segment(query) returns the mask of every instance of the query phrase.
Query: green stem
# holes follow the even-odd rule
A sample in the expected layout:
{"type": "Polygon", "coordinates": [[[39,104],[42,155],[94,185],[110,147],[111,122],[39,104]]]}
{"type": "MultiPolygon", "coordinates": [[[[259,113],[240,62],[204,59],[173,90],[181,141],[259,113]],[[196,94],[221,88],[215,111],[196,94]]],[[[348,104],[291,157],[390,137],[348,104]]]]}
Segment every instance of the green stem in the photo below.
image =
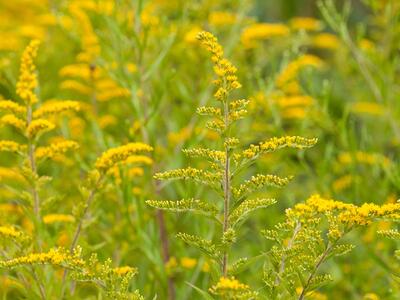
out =
{"type": "MultiPolygon", "coordinates": [[[[223,235],[229,228],[229,224],[228,220],[229,216],[230,198],[231,194],[231,185],[230,178],[231,180],[230,168],[229,145],[225,145],[225,156],[224,177],[223,181],[224,195],[224,202],[223,231],[223,235]]],[[[224,250],[223,256],[222,267],[222,272],[224,277],[228,276],[227,275],[228,255],[228,251],[224,250]]],[[[229,114],[229,104],[227,99],[224,104],[224,117],[225,129],[228,130],[229,114]]]]}

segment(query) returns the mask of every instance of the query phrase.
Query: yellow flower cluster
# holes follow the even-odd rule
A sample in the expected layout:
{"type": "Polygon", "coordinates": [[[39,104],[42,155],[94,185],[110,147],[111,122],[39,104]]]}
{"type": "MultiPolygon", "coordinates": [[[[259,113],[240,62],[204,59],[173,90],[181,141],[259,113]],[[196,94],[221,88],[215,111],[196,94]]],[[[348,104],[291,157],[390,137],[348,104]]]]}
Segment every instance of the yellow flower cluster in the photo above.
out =
{"type": "Polygon", "coordinates": [[[197,260],[193,258],[187,257],[183,257],[180,259],[180,263],[183,268],[189,269],[193,269],[197,264],[197,260]]]}
{"type": "Polygon", "coordinates": [[[292,178],[293,177],[288,177],[282,178],[275,175],[268,175],[258,174],[254,176],[252,176],[250,180],[247,180],[237,188],[234,188],[232,192],[235,196],[235,197],[239,198],[245,194],[253,191],[257,189],[261,188],[266,185],[274,186],[277,187],[281,187],[289,183],[289,182],[292,178]]]}
{"type": "Polygon", "coordinates": [[[0,151],[15,152],[15,153],[23,151],[26,149],[26,145],[22,145],[13,141],[5,140],[0,140],[0,151]]]}
{"type": "Polygon", "coordinates": [[[247,291],[249,290],[249,286],[245,284],[241,283],[236,279],[233,277],[230,278],[226,277],[221,277],[217,283],[209,289],[214,294],[223,296],[225,295],[229,295],[233,292],[240,292],[247,291]]]}
{"type": "Polygon", "coordinates": [[[108,77],[106,73],[101,68],[97,66],[94,68],[89,64],[74,64],[63,67],[59,72],[62,77],[69,78],[74,78],[72,79],[65,79],[61,84],[61,88],[65,90],[70,90],[83,95],[95,95],[97,100],[103,102],[113,99],[126,97],[130,95],[130,91],[127,89],[119,86],[117,82],[108,77]]]}
{"type": "Polygon", "coordinates": [[[14,127],[20,131],[23,133],[26,127],[26,122],[23,120],[17,117],[13,114],[6,114],[8,115],[4,115],[0,120],[0,123],[4,125],[8,125],[14,127]]]}
{"type": "Polygon", "coordinates": [[[190,149],[185,149],[184,148],[183,153],[190,157],[201,157],[206,158],[212,161],[222,162],[221,163],[225,162],[225,153],[222,151],[215,150],[211,150],[206,148],[192,148],[190,149]]]}
{"type": "Polygon", "coordinates": [[[208,32],[203,31],[197,34],[197,38],[206,49],[210,52],[212,56],[211,58],[214,64],[214,71],[218,78],[218,79],[214,81],[215,84],[218,88],[214,95],[216,99],[222,102],[226,101],[228,94],[231,90],[237,89],[241,87],[241,85],[238,81],[236,74],[237,70],[230,61],[224,58],[223,50],[221,46],[218,42],[217,38],[208,32]]]}
{"type": "Polygon", "coordinates": [[[146,144],[142,143],[129,143],[129,144],[122,146],[110,149],[103,153],[96,161],[95,166],[100,172],[105,172],[113,166],[120,162],[124,161],[134,154],[144,152],[149,152],[154,151],[152,147],[146,144]]]}
{"type": "Polygon", "coordinates": [[[367,225],[372,222],[376,218],[394,218],[398,219],[400,216],[400,204],[396,203],[389,203],[380,206],[372,203],[366,203],[361,206],[359,206],[329,199],[325,199],[318,195],[313,195],[304,203],[297,204],[293,209],[287,209],[286,214],[290,217],[307,218],[312,217],[318,214],[322,214],[332,216],[332,214],[337,214],[337,220],[343,224],[350,226],[360,226],[367,225]]]}
{"type": "Polygon", "coordinates": [[[356,162],[365,164],[369,165],[380,164],[383,166],[387,166],[390,164],[390,160],[386,157],[380,154],[374,153],[368,153],[360,151],[358,151],[354,154],[347,152],[341,153],[338,157],[338,162],[341,164],[350,164],[356,162]]]}
{"type": "Polygon", "coordinates": [[[247,149],[242,152],[243,157],[249,159],[253,159],[257,157],[257,156],[261,154],[275,151],[281,148],[287,147],[291,148],[302,149],[308,148],[313,146],[317,143],[318,139],[314,138],[309,139],[298,136],[285,136],[280,138],[275,137],[268,140],[264,142],[262,142],[258,145],[250,145],[247,149]]]}
{"type": "Polygon", "coordinates": [[[310,54],[306,54],[301,56],[295,60],[289,63],[286,67],[278,76],[276,80],[276,83],[279,88],[283,88],[286,85],[292,82],[296,77],[300,70],[307,66],[311,67],[320,68],[323,64],[322,60],[318,57],[310,54]]]}
{"type": "Polygon", "coordinates": [[[84,261],[80,257],[80,248],[72,252],[66,250],[62,248],[55,248],[47,252],[41,253],[33,253],[13,259],[0,261],[0,267],[12,268],[24,265],[45,264],[49,264],[54,266],[58,266],[68,268],[78,268],[84,266],[84,261]]]}
{"type": "Polygon", "coordinates": [[[197,108],[196,112],[200,115],[207,115],[219,117],[221,116],[221,109],[216,107],[207,106],[204,106],[197,108]]]}
{"type": "Polygon", "coordinates": [[[8,238],[17,239],[23,236],[23,233],[19,231],[17,231],[14,227],[10,226],[0,226],[0,236],[8,238]]]}
{"type": "Polygon", "coordinates": [[[207,183],[215,183],[219,182],[221,178],[219,174],[214,173],[190,167],[186,167],[188,168],[177,169],[160,173],[156,173],[154,176],[155,179],[159,179],[163,180],[170,179],[194,179],[195,181],[199,181],[207,183]]]}
{"type": "Polygon", "coordinates": [[[245,47],[252,48],[256,46],[256,42],[260,40],[265,40],[276,37],[284,37],[290,35],[290,29],[286,25],[277,23],[276,24],[270,23],[256,23],[249,26],[244,29],[241,35],[241,40],[245,47]]]}
{"type": "Polygon", "coordinates": [[[143,155],[131,155],[133,156],[129,156],[124,162],[124,163],[129,164],[139,164],[150,165],[154,162],[153,161],[150,157],[143,155]]]}
{"type": "Polygon", "coordinates": [[[352,104],[350,107],[351,112],[352,112],[356,114],[366,114],[374,116],[383,116],[385,113],[385,108],[383,105],[376,103],[372,102],[360,101],[352,104]]]}
{"type": "Polygon", "coordinates": [[[282,108],[286,108],[296,106],[309,106],[313,104],[315,100],[311,97],[306,95],[293,95],[295,96],[280,97],[276,99],[277,104],[282,108]]]}
{"type": "Polygon", "coordinates": [[[71,215],[67,214],[48,214],[44,216],[43,217],[43,221],[45,224],[62,223],[71,223],[75,222],[75,218],[71,215]]]}
{"type": "Polygon", "coordinates": [[[33,115],[36,118],[45,116],[50,115],[58,114],[69,111],[79,111],[81,107],[80,106],[79,102],[75,101],[67,100],[59,100],[57,101],[48,101],[34,112],[33,115]]]}
{"type": "Polygon", "coordinates": [[[17,84],[17,94],[28,104],[33,104],[38,101],[37,97],[34,92],[34,90],[37,86],[38,82],[37,80],[37,76],[35,72],[36,68],[32,60],[36,57],[40,41],[34,39],[28,46],[23,53],[21,60],[20,73],[19,78],[17,84]]]}
{"type": "Polygon", "coordinates": [[[79,147],[78,143],[68,140],[67,140],[59,142],[53,143],[49,146],[45,147],[40,147],[36,149],[35,154],[35,155],[37,159],[50,158],[50,159],[55,157],[56,156],[64,153],[71,150],[75,150],[79,148],[79,147]]]}
{"type": "Polygon", "coordinates": [[[217,26],[222,26],[231,25],[235,23],[237,19],[237,17],[236,15],[226,11],[214,11],[212,12],[211,12],[208,18],[208,22],[212,25],[217,26]]]}
{"type": "Polygon", "coordinates": [[[320,20],[314,18],[306,17],[295,17],[290,20],[290,26],[295,30],[315,31],[317,31],[321,29],[322,28],[322,24],[320,20]]]}
{"type": "Polygon", "coordinates": [[[340,45],[340,41],[336,35],[329,33],[321,33],[313,37],[312,41],[312,45],[315,47],[323,49],[332,50],[333,50],[337,49],[340,45]]]}
{"type": "Polygon", "coordinates": [[[27,128],[27,134],[28,138],[32,139],[36,138],[39,134],[42,134],[46,132],[50,131],[55,128],[55,125],[49,121],[45,119],[36,119],[32,121],[27,128]]]}
{"type": "Polygon", "coordinates": [[[118,275],[120,276],[124,276],[128,274],[135,274],[137,273],[137,269],[129,266],[121,266],[123,267],[118,267],[113,269],[113,272],[118,275]]]}
{"type": "Polygon", "coordinates": [[[26,108],[20,105],[13,101],[9,100],[0,100],[0,111],[6,111],[11,112],[15,114],[25,114],[26,112],[26,108]]]}

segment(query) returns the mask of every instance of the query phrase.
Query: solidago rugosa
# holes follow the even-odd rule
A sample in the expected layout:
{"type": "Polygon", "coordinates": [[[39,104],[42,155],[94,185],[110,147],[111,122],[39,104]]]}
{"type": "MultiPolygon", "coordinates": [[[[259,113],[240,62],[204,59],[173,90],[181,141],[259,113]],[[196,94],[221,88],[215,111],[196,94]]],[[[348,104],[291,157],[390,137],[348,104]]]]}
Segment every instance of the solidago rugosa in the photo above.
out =
{"type": "Polygon", "coordinates": [[[276,243],[269,251],[267,257],[268,263],[264,271],[264,279],[267,289],[268,299],[303,299],[313,293],[318,288],[332,280],[330,274],[320,274],[319,269],[327,260],[333,257],[344,255],[351,251],[356,246],[343,242],[345,235],[356,228],[369,225],[374,221],[382,219],[398,219],[400,210],[400,204],[389,203],[380,206],[372,203],[366,203],[360,206],[324,198],[318,195],[313,195],[304,203],[299,203],[292,208],[286,210],[286,220],[276,225],[274,230],[264,230],[262,235],[276,243]]]}
{"type": "Polygon", "coordinates": [[[82,187],[83,194],[87,195],[82,207],[77,207],[74,216],[68,214],[52,213],[42,214],[48,211],[50,202],[54,202],[54,197],[48,194],[44,188],[46,183],[50,182],[53,178],[39,174],[38,169],[45,160],[59,160],[66,152],[78,149],[78,143],[68,140],[61,140],[46,146],[41,146],[42,138],[47,132],[54,130],[57,126],[53,121],[52,117],[68,112],[76,112],[80,110],[79,102],[70,100],[48,101],[39,106],[40,101],[36,93],[38,82],[35,65],[33,61],[36,56],[39,45],[39,41],[32,41],[25,50],[22,56],[19,80],[17,84],[17,94],[22,101],[0,100],[1,125],[12,126],[19,135],[19,141],[5,140],[0,140],[0,150],[15,153],[21,158],[21,164],[12,169],[7,173],[18,175],[23,184],[24,191],[19,194],[18,203],[24,210],[28,219],[34,226],[33,232],[25,232],[18,224],[13,225],[1,224],[0,229],[0,242],[5,245],[3,258],[0,262],[0,268],[8,268],[11,275],[17,277],[25,287],[25,293],[37,293],[31,286],[30,279],[36,283],[38,296],[42,299],[47,299],[55,292],[47,288],[48,276],[43,274],[49,270],[41,271],[36,268],[40,265],[48,265],[65,268],[64,277],[60,287],[63,299],[67,270],[70,270],[72,279],[80,281],[91,281],[103,289],[108,297],[120,299],[142,299],[138,292],[130,292],[129,287],[130,280],[136,273],[135,269],[127,266],[118,268],[111,268],[111,259],[101,264],[94,255],[87,263],[82,257],[82,250],[78,245],[78,240],[92,201],[101,187],[110,169],[120,164],[131,164],[135,165],[147,162],[148,158],[140,154],[152,151],[152,147],[141,143],[132,143],[106,151],[96,161],[95,168],[88,176],[87,188],[82,187]],[[69,250],[60,247],[46,251],[42,250],[53,243],[48,237],[46,225],[56,222],[69,223],[77,225],[69,250]]]}
{"type": "Polygon", "coordinates": [[[244,99],[232,99],[232,93],[241,87],[236,74],[237,70],[230,61],[225,58],[222,47],[211,33],[201,31],[197,36],[200,42],[210,53],[217,79],[213,82],[217,88],[214,97],[219,106],[208,106],[198,108],[197,113],[211,118],[206,127],[219,133],[220,149],[197,148],[184,150],[184,153],[190,157],[197,157],[206,159],[211,166],[207,170],[190,167],[155,174],[155,178],[160,180],[177,179],[190,180],[208,186],[220,196],[222,204],[199,199],[184,199],[179,201],[147,200],[149,205],[159,209],[181,212],[190,212],[202,214],[211,217],[221,228],[221,235],[212,240],[206,240],[199,236],[182,233],[177,233],[178,237],[188,244],[196,247],[207,255],[219,267],[221,279],[209,292],[227,299],[247,299],[254,298],[256,294],[250,288],[233,278],[229,278],[231,271],[236,267],[236,263],[229,263],[229,255],[231,246],[236,240],[237,232],[249,213],[257,209],[268,207],[276,202],[275,199],[255,198],[250,198],[249,194],[266,186],[273,186],[280,187],[286,185],[291,178],[281,178],[275,175],[258,174],[240,184],[236,183],[239,173],[246,168],[262,155],[286,147],[301,149],[312,147],[318,140],[292,136],[274,138],[243,149],[238,138],[233,135],[233,126],[239,120],[245,117],[249,101],[244,99]]]}

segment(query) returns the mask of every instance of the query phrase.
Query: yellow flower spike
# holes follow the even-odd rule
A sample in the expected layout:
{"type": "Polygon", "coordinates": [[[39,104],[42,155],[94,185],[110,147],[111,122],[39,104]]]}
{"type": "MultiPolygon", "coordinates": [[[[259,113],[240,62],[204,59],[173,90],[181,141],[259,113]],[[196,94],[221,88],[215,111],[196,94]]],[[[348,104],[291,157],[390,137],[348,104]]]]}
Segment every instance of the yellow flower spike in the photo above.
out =
{"type": "Polygon", "coordinates": [[[359,101],[359,102],[352,103],[350,107],[350,111],[356,114],[365,115],[363,114],[374,116],[384,116],[386,112],[386,108],[382,105],[378,103],[372,102],[363,101],[359,101]]]}
{"type": "Polygon", "coordinates": [[[0,151],[11,152],[17,153],[22,151],[26,150],[26,146],[24,145],[19,144],[13,141],[5,140],[0,140],[0,151]]]}
{"type": "Polygon", "coordinates": [[[310,54],[306,54],[299,57],[287,65],[278,76],[276,80],[276,83],[279,88],[284,88],[288,84],[293,82],[296,78],[298,74],[303,68],[308,67],[320,68],[324,65],[322,60],[318,57],[310,54]]]}
{"type": "Polygon", "coordinates": [[[0,226],[0,237],[4,237],[8,238],[17,239],[23,236],[23,233],[19,231],[17,231],[14,227],[10,226],[0,226]]]}
{"type": "Polygon", "coordinates": [[[29,125],[26,130],[27,135],[30,139],[34,139],[38,137],[38,136],[55,128],[55,125],[49,121],[45,119],[37,119],[32,121],[29,125]]]}
{"type": "Polygon", "coordinates": [[[121,266],[123,267],[118,267],[113,269],[114,273],[120,276],[123,276],[129,274],[137,274],[137,269],[129,266],[121,266]]]}
{"type": "Polygon", "coordinates": [[[50,115],[55,115],[70,111],[76,111],[74,112],[80,111],[81,107],[78,101],[66,100],[58,100],[56,101],[51,101],[47,102],[35,111],[34,110],[33,116],[34,118],[38,118],[50,115]]]}
{"type": "Polygon", "coordinates": [[[67,214],[48,214],[42,217],[43,221],[45,224],[62,223],[71,223],[75,222],[75,218],[71,215],[67,214]]]}
{"type": "Polygon", "coordinates": [[[152,147],[146,144],[142,143],[129,143],[129,144],[122,146],[110,149],[104,152],[97,160],[95,164],[96,169],[103,173],[118,163],[124,161],[129,157],[137,153],[145,152],[149,152],[154,151],[152,147]]]}
{"type": "Polygon", "coordinates": [[[180,259],[180,263],[183,268],[188,269],[193,269],[197,264],[197,260],[189,257],[183,257],[180,259]]]}
{"type": "Polygon", "coordinates": [[[55,266],[70,268],[79,268],[84,265],[84,261],[80,257],[80,249],[75,250],[72,252],[66,250],[62,248],[51,249],[51,250],[47,252],[37,253],[32,253],[27,255],[12,259],[0,261],[0,267],[8,268],[12,268],[25,265],[47,264],[55,266]]]}
{"type": "Polygon", "coordinates": [[[328,33],[323,33],[316,35],[312,40],[312,45],[318,48],[330,50],[334,50],[339,48],[340,44],[340,40],[339,39],[336,35],[328,33]]]}
{"type": "Polygon", "coordinates": [[[22,132],[24,132],[24,131],[26,127],[26,122],[13,114],[7,114],[0,119],[0,123],[6,125],[8,125],[14,127],[22,132]]]}
{"type": "Polygon", "coordinates": [[[241,36],[241,40],[245,47],[250,48],[255,47],[257,41],[270,39],[276,37],[284,37],[290,35],[290,29],[286,25],[277,23],[273,24],[274,23],[256,23],[251,25],[244,29],[241,36]]]}
{"type": "Polygon", "coordinates": [[[38,101],[37,97],[34,92],[34,89],[37,87],[38,81],[37,82],[36,68],[32,60],[36,57],[40,42],[37,40],[32,40],[26,48],[23,53],[21,59],[20,73],[18,81],[16,87],[16,92],[19,97],[27,104],[33,104],[38,101]]]}
{"type": "Polygon", "coordinates": [[[66,140],[60,142],[54,143],[49,146],[45,147],[38,147],[35,152],[35,156],[37,159],[41,159],[48,158],[53,159],[55,156],[66,153],[68,151],[72,150],[76,150],[79,148],[79,144],[74,141],[66,140]]]}
{"type": "Polygon", "coordinates": [[[211,58],[214,64],[214,71],[218,78],[214,82],[217,87],[217,90],[214,96],[218,101],[224,102],[227,98],[230,91],[240,88],[241,86],[236,75],[237,70],[235,66],[227,59],[223,57],[224,53],[222,47],[218,42],[217,38],[209,32],[203,31],[198,33],[197,38],[207,51],[211,53],[211,58]]]}
{"type": "Polygon", "coordinates": [[[322,28],[322,24],[320,20],[314,18],[306,17],[295,17],[290,20],[290,26],[295,30],[315,31],[321,30],[322,28]]]}
{"type": "Polygon", "coordinates": [[[209,289],[212,294],[221,296],[225,299],[255,299],[257,293],[251,291],[249,286],[245,284],[241,283],[233,277],[230,278],[226,277],[221,277],[217,283],[209,289]]]}
{"type": "Polygon", "coordinates": [[[213,11],[215,12],[211,12],[208,18],[208,21],[211,25],[216,26],[222,26],[231,25],[235,23],[237,19],[237,17],[236,15],[226,11],[213,11]]]}
{"type": "Polygon", "coordinates": [[[0,111],[5,111],[10,112],[14,114],[18,114],[22,115],[26,114],[26,108],[13,101],[9,100],[0,100],[0,111]]]}
{"type": "Polygon", "coordinates": [[[61,83],[60,88],[64,90],[69,90],[80,93],[80,94],[85,95],[90,95],[91,91],[91,88],[88,86],[76,80],[66,80],[61,83]]]}

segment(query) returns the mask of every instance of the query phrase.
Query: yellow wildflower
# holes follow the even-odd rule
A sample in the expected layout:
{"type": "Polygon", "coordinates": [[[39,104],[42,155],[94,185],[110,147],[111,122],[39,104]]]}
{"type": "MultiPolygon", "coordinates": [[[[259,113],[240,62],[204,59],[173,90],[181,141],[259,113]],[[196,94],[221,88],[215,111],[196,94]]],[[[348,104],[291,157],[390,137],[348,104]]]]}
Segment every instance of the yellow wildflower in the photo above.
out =
{"type": "Polygon", "coordinates": [[[104,172],[111,168],[113,166],[118,163],[126,160],[126,159],[134,154],[142,152],[150,152],[154,150],[151,146],[141,143],[129,143],[129,144],[122,146],[110,149],[103,153],[97,160],[95,165],[98,170],[104,172]]]}
{"type": "Polygon", "coordinates": [[[284,37],[290,35],[290,29],[286,25],[277,23],[276,24],[270,23],[255,23],[245,28],[242,33],[241,38],[242,43],[247,47],[251,48],[255,46],[255,42],[259,40],[265,40],[276,37],[284,37]]]}
{"type": "Polygon", "coordinates": [[[18,129],[22,132],[25,130],[26,126],[26,122],[13,114],[7,114],[0,119],[0,123],[3,123],[1,124],[12,126],[18,129]]]}
{"type": "Polygon", "coordinates": [[[45,119],[36,119],[31,122],[27,128],[27,136],[32,139],[36,138],[39,134],[42,134],[46,132],[50,131],[55,128],[55,125],[49,121],[45,119]]]}
{"type": "Polygon", "coordinates": [[[74,91],[84,95],[89,95],[91,92],[91,88],[84,84],[76,80],[66,80],[62,82],[60,86],[61,89],[74,91]]]}
{"type": "Polygon", "coordinates": [[[347,188],[351,185],[354,180],[353,176],[351,175],[346,175],[336,179],[333,183],[333,187],[334,191],[338,192],[343,190],[347,188]]]}
{"type": "Polygon", "coordinates": [[[314,99],[312,97],[308,96],[297,95],[295,96],[281,97],[276,100],[279,106],[282,108],[290,107],[295,106],[309,106],[314,103],[314,99]]]}
{"type": "Polygon", "coordinates": [[[354,113],[359,114],[368,114],[374,116],[383,116],[385,113],[385,108],[383,105],[376,103],[372,102],[360,101],[354,103],[350,106],[350,110],[354,113]]]}
{"type": "Polygon", "coordinates": [[[318,48],[333,50],[337,49],[340,46],[340,42],[337,36],[329,33],[323,33],[316,35],[312,40],[312,45],[318,48]]]}
{"type": "Polygon", "coordinates": [[[75,218],[71,215],[67,214],[48,214],[44,216],[43,217],[43,221],[45,224],[62,223],[71,223],[75,222],[75,218]]]}
{"type": "Polygon", "coordinates": [[[35,154],[36,158],[39,159],[49,158],[51,159],[58,155],[59,155],[71,150],[75,150],[79,148],[79,144],[73,141],[66,140],[60,142],[54,143],[49,146],[45,147],[40,147],[36,149],[35,154]]]}
{"type": "Polygon", "coordinates": [[[129,266],[121,266],[123,267],[118,267],[113,269],[114,273],[120,276],[123,276],[127,274],[135,274],[137,273],[137,269],[129,266]]]}
{"type": "Polygon", "coordinates": [[[33,117],[37,118],[50,115],[58,114],[69,111],[78,111],[80,110],[80,106],[79,102],[75,101],[67,100],[59,100],[55,101],[49,101],[47,102],[39,108],[33,113],[33,117]]]}
{"type": "Polygon", "coordinates": [[[304,119],[306,115],[307,111],[303,108],[299,107],[293,107],[295,108],[290,108],[283,110],[281,114],[282,118],[289,119],[304,119]]]}
{"type": "Polygon", "coordinates": [[[191,44],[197,43],[197,34],[203,30],[200,27],[196,26],[194,26],[186,33],[184,39],[186,43],[193,43],[191,44]]]}
{"type": "Polygon", "coordinates": [[[0,267],[13,268],[19,266],[25,265],[44,264],[48,264],[56,266],[72,268],[78,268],[84,266],[84,261],[80,257],[80,249],[70,252],[62,248],[57,248],[55,249],[51,249],[50,251],[41,253],[32,253],[27,255],[12,259],[0,261],[0,267]]]}
{"type": "Polygon", "coordinates": [[[372,165],[377,164],[382,164],[382,166],[386,166],[390,164],[390,160],[386,157],[380,154],[374,153],[368,153],[360,151],[358,151],[353,154],[352,154],[348,152],[344,152],[339,155],[338,158],[339,163],[344,164],[350,164],[356,162],[364,164],[372,165]]]}
{"type": "Polygon", "coordinates": [[[224,298],[229,299],[254,299],[257,294],[251,291],[248,285],[241,283],[233,277],[230,278],[226,277],[221,277],[217,283],[209,289],[212,294],[218,295],[224,298]]]}
{"type": "Polygon", "coordinates": [[[32,60],[36,57],[40,41],[36,40],[32,40],[24,51],[21,60],[20,73],[16,88],[17,88],[16,93],[28,104],[33,104],[38,101],[37,97],[34,92],[34,90],[37,86],[37,76],[35,72],[36,68],[32,60]]]}
{"type": "Polygon", "coordinates": [[[322,22],[314,18],[306,17],[295,17],[290,20],[290,27],[296,30],[316,31],[321,30],[322,26],[322,22]]]}
{"type": "Polygon", "coordinates": [[[363,300],[380,300],[380,298],[377,294],[373,293],[368,293],[363,296],[363,300]]]}
{"type": "Polygon", "coordinates": [[[223,11],[213,11],[215,12],[211,12],[208,18],[208,21],[211,25],[216,26],[223,26],[235,24],[237,18],[236,15],[233,14],[229,12],[223,11]]]}
{"type": "Polygon", "coordinates": [[[183,257],[180,259],[180,263],[182,267],[188,269],[192,269],[196,266],[197,262],[197,260],[189,257],[183,257]]]}
{"type": "Polygon", "coordinates": [[[19,144],[13,141],[5,140],[0,140],[0,151],[14,152],[16,153],[25,150],[26,146],[24,145],[19,144]]]}
{"type": "Polygon", "coordinates": [[[14,227],[10,226],[0,226],[0,236],[8,238],[17,239],[23,236],[23,233],[19,231],[17,231],[14,227]]]}
{"type": "Polygon", "coordinates": [[[278,76],[276,80],[276,83],[278,87],[282,87],[289,82],[290,82],[295,79],[298,73],[305,67],[311,67],[320,68],[323,64],[322,60],[318,57],[313,55],[306,54],[299,57],[295,60],[289,63],[282,71],[278,76]]]}
{"type": "Polygon", "coordinates": [[[9,100],[0,100],[0,111],[7,111],[11,112],[15,114],[20,114],[22,115],[26,113],[26,108],[20,105],[13,101],[9,100]]]}

